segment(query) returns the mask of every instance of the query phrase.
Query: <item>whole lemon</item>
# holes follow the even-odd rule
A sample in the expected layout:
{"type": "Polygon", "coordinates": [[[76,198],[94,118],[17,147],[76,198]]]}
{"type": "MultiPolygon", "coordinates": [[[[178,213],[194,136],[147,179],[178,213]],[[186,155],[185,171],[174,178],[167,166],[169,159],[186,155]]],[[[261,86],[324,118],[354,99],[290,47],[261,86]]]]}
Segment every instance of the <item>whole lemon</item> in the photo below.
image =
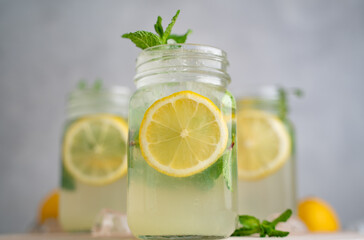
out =
{"type": "Polygon", "coordinates": [[[321,199],[316,197],[311,197],[303,199],[299,202],[298,209],[298,215],[301,220],[305,223],[308,229],[312,232],[334,232],[340,230],[340,223],[336,213],[332,207],[328,203],[321,199]]]}

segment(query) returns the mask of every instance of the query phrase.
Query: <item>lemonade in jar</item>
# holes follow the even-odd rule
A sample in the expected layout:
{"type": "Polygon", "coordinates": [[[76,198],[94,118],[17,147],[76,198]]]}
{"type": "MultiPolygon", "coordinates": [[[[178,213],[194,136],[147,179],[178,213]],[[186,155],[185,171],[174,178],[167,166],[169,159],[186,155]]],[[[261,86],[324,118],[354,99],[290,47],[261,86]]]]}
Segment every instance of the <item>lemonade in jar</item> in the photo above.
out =
{"type": "Polygon", "coordinates": [[[174,239],[178,238],[195,239],[219,239],[228,237],[234,232],[237,221],[237,171],[235,137],[236,133],[235,122],[235,99],[226,88],[231,79],[226,71],[228,64],[225,52],[217,48],[202,45],[184,44],[165,44],[143,49],[137,59],[135,81],[137,91],[132,95],[129,106],[128,188],[127,211],[128,224],[134,236],[143,239],[174,239]]]}
{"type": "Polygon", "coordinates": [[[129,94],[129,89],[122,87],[103,88],[97,84],[91,88],[80,87],[70,93],[67,104],[67,117],[63,135],[62,149],[60,205],[59,210],[59,220],[64,231],[90,231],[96,218],[102,209],[111,209],[122,213],[126,213],[127,157],[127,140],[128,130],[127,121],[129,94]]]}
{"type": "Polygon", "coordinates": [[[238,169],[239,179],[238,183],[239,191],[239,214],[244,214],[253,215],[263,219],[269,216],[283,211],[288,208],[294,211],[296,207],[296,184],[294,144],[294,129],[292,123],[287,116],[288,112],[286,91],[276,86],[264,86],[260,87],[246,87],[244,93],[237,101],[238,163],[238,169]]]}

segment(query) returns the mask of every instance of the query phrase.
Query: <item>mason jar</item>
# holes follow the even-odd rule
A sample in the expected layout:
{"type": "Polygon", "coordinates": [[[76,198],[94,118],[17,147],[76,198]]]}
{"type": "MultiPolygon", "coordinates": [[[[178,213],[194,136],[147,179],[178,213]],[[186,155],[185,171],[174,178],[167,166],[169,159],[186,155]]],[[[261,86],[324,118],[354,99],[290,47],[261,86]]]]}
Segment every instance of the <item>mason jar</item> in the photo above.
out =
{"type": "Polygon", "coordinates": [[[128,196],[127,203],[127,213],[128,225],[135,236],[142,239],[177,238],[203,239],[205,238],[214,239],[229,237],[235,229],[237,217],[237,172],[235,139],[236,135],[235,120],[235,99],[226,88],[231,79],[226,71],[228,63],[225,51],[213,47],[189,44],[172,44],[153,47],[144,50],[139,54],[136,64],[136,73],[134,81],[138,90],[132,95],[129,106],[128,196]]]}
{"type": "Polygon", "coordinates": [[[116,86],[111,88],[79,89],[75,90],[70,93],[67,101],[65,126],[63,131],[61,171],[59,215],[60,224],[65,231],[88,231],[92,228],[96,216],[105,208],[117,211],[126,214],[127,160],[126,153],[128,129],[127,125],[128,105],[130,94],[127,88],[116,86]]]}
{"type": "Polygon", "coordinates": [[[238,183],[239,191],[239,214],[244,214],[253,215],[263,219],[273,214],[280,213],[289,208],[295,211],[296,207],[296,183],[295,160],[295,138],[293,125],[289,118],[288,114],[287,91],[277,86],[256,86],[254,87],[246,87],[237,102],[238,156],[238,167],[239,179],[238,183]]]}

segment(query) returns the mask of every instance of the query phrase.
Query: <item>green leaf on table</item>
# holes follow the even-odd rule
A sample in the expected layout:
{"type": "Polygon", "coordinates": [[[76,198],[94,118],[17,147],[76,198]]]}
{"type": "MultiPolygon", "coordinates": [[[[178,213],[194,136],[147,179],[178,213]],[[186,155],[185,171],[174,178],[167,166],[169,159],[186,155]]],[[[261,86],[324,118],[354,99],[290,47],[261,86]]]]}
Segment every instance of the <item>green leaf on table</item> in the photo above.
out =
{"type": "Polygon", "coordinates": [[[261,222],[256,218],[254,216],[244,215],[239,216],[239,221],[242,227],[238,229],[237,228],[231,236],[248,236],[254,234],[259,234],[261,238],[262,237],[267,237],[265,236],[274,237],[285,237],[289,235],[289,232],[282,231],[274,229],[279,222],[285,222],[289,219],[292,214],[292,210],[288,209],[286,211],[281,214],[275,219],[271,222],[266,220],[264,220],[261,222]]]}
{"type": "Polygon", "coordinates": [[[239,217],[239,221],[242,226],[242,228],[237,229],[233,234],[232,236],[248,236],[256,233],[260,233],[261,231],[260,227],[260,223],[258,219],[252,216],[246,215],[242,215],[240,216],[239,217]]]}
{"type": "Polygon", "coordinates": [[[288,209],[285,211],[276,218],[271,222],[274,226],[274,227],[280,222],[285,222],[290,218],[292,214],[292,210],[290,209],[288,209]]]}
{"type": "Polygon", "coordinates": [[[271,231],[266,234],[270,237],[285,237],[289,235],[289,232],[276,230],[274,229],[271,230],[271,231]]]}
{"type": "Polygon", "coordinates": [[[256,233],[259,233],[259,230],[251,229],[240,228],[240,229],[235,230],[233,234],[230,236],[249,236],[256,233]]]}
{"type": "Polygon", "coordinates": [[[258,219],[256,217],[247,215],[240,215],[239,217],[239,221],[242,226],[246,228],[255,228],[259,227],[260,223],[258,219]]]}

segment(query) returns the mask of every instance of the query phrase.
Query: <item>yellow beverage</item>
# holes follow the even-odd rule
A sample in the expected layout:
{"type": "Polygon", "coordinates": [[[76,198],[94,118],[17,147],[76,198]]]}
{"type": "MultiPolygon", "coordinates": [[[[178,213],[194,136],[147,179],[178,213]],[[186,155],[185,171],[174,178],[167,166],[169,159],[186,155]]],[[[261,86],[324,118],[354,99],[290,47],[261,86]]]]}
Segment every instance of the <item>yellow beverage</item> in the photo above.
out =
{"type": "Polygon", "coordinates": [[[86,231],[90,230],[94,223],[95,217],[99,214],[101,209],[112,209],[119,212],[124,213],[126,212],[126,196],[127,178],[125,176],[120,179],[112,183],[105,186],[91,186],[76,180],[75,182],[76,188],[74,191],[65,190],[61,190],[60,206],[60,210],[59,214],[60,218],[60,222],[64,230],[71,231],[86,231]]]}
{"type": "Polygon", "coordinates": [[[226,64],[225,55],[221,50],[210,47],[195,45],[165,45],[146,49],[138,56],[136,81],[138,89],[131,98],[129,106],[128,196],[127,213],[128,224],[134,236],[143,239],[219,239],[228,237],[234,232],[237,221],[237,175],[235,138],[236,134],[235,123],[235,99],[225,88],[229,76],[221,71],[221,76],[213,76],[212,72],[201,72],[193,70],[203,65],[211,65],[212,69],[218,65],[214,62],[226,64]],[[148,75],[149,71],[155,74],[148,75]],[[213,61],[211,56],[215,56],[213,61]]]}
{"type": "Polygon", "coordinates": [[[202,179],[173,179],[170,177],[162,176],[141,161],[145,161],[140,156],[139,161],[141,166],[137,166],[147,176],[138,178],[132,174],[129,188],[128,223],[134,235],[143,238],[158,238],[158,236],[166,236],[170,238],[181,236],[188,238],[200,238],[219,238],[229,236],[235,229],[236,214],[233,210],[236,204],[225,184],[222,174],[217,180],[202,179]]]}
{"type": "Polygon", "coordinates": [[[238,101],[237,121],[238,137],[239,204],[239,214],[244,214],[253,215],[260,218],[265,218],[272,214],[284,211],[288,208],[295,210],[296,206],[296,183],[294,153],[294,139],[293,128],[291,123],[286,116],[287,112],[286,100],[283,90],[273,87],[264,87],[253,93],[248,94],[238,101]]]}
{"type": "Polygon", "coordinates": [[[292,158],[280,169],[278,171],[263,179],[254,181],[248,181],[241,178],[238,183],[239,189],[239,214],[245,214],[252,215],[263,219],[274,213],[279,213],[288,208],[294,210],[296,207],[296,187],[294,167],[294,162],[292,158]]]}
{"type": "Polygon", "coordinates": [[[122,213],[126,213],[127,164],[127,143],[128,127],[126,123],[128,95],[126,89],[114,87],[110,89],[88,89],[78,90],[72,93],[68,105],[68,118],[64,132],[62,151],[61,187],[59,205],[59,221],[64,231],[90,231],[98,214],[104,209],[110,209],[122,213]]]}

